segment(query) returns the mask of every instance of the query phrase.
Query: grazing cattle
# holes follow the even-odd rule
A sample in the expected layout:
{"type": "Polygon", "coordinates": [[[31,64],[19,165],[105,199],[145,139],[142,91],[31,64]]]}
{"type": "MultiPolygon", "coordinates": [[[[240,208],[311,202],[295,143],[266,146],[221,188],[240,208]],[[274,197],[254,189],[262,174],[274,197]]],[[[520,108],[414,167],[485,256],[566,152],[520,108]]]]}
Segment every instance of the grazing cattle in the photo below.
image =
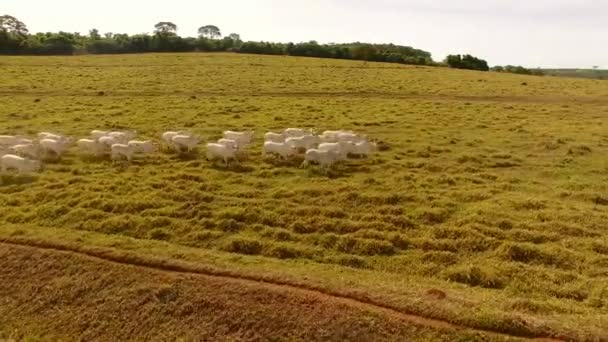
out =
{"type": "Polygon", "coordinates": [[[128,144],[115,144],[111,146],[111,159],[114,161],[118,160],[119,158],[124,157],[130,162],[132,159],[135,152],[135,147],[127,145],[128,144]]]}
{"type": "Polygon", "coordinates": [[[286,159],[290,156],[297,154],[297,150],[286,142],[282,143],[272,142],[273,141],[268,141],[264,143],[263,152],[264,155],[269,154],[275,154],[280,156],[281,158],[286,159]]]}
{"type": "Polygon", "coordinates": [[[98,142],[101,144],[106,148],[108,149],[111,148],[112,145],[120,143],[119,142],[115,137],[109,136],[104,136],[100,138],[99,137],[98,142]]]}
{"type": "Polygon", "coordinates": [[[318,149],[324,151],[332,151],[336,152],[342,156],[343,158],[347,158],[348,153],[352,153],[354,150],[355,144],[351,142],[337,142],[335,143],[323,143],[318,146],[318,149]]]}
{"type": "Polygon", "coordinates": [[[355,144],[350,152],[351,153],[355,155],[361,156],[368,157],[372,154],[377,150],[377,145],[366,140],[365,140],[355,144]]]}
{"type": "Polygon", "coordinates": [[[175,147],[172,141],[173,137],[178,136],[176,135],[193,136],[190,133],[181,131],[167,131],[162,134],[162,139],[164,142],[167,148],[175,147]]]}
{"type": "Polygon", "coordinates": [[[306,152],[305,156],[305,160],[302,164],[302,168],[306,166],[311,162],[315,162],[319,164],[323,167],[330,167],[337,162],[344,159],[343,158],[338,151],[330,150],[326,151],[317,149],[311,149],[306,152]]]}
{"type": "Polygon", "coordinates": [[[288,128],[284,130],[283,135],[289,138],[290,137],[301,137],[310,135],[314,135],[314,130],[310,129],[292,128],[288,128]]]}
{"type": "Polygon", "coordinates": [[[16,155],[8,154],[0,157],[0,163],[2,172],[6,172],[9,169],[16,169],[20,173],[25,173],[32,172],[36,171],[40,169],[40,165],[39,161],[27,159],[16,155]]]}
{"type": "Polygon", "coordinates": [[[107,136],[109,132],[108,131],[94,130],[89,134],[91,134],[91,138],[95,140],[99,140],[102,137],[107,136]]]}
{"type": "Polygon", "coordinates": [[[271,132],[267,132],[264,136],[264,141],[269,141],[273,142],[280,143],[284,142],[286,138],[284,134],[282,134],[271,132]]]}
{"type": "Polygon", "coordinates": [[[115,131],[107,133],[107,136],[115,138],[116,141],[122,144],[126,144],[129,141],[135,138],[136,134],[135,132],[126,131],[124,132],[118,131],[115,131]]]}
{"type": "Polygon", "coordinates": [[[56,140],[48,138],[47,138],[40,140],[39,144],[41,148],[45,153],[48,152],[52,152],[58,156],[59,157],[64,153],[67,148],[69,144],[69,141],[65,140],[56,140]]]}
{"type": "Polygon", "coordinates": [[[219,139],[217,143],[234,149],[238,149],[238,142],[234,140],[228,139],[219,139]]]}
{"type": "Polygon", "coordinates": [[[20,144],[9,147],[9,150],[17,155],[31,158],[35,159],[38,158],[39,152],[39,150],[37,146],[33,144],[20,144]]]}
{"type": "Polygon", "coordinates": [[[333,131],[329,130],[331,131],[325,131],[319,136],[322,143],[331,143],[338,142],[339,140],[339,136],[342,135],[352,135],[356,134],[353,131],[349,130],[343,130],[333,131]]]}
{"type": "Polygon", "coordinates": [[[33,142],[32,140],[17,136],[5,135],[0,135],[0,146],[8,147],[20,144],[32,144],[33,142]]]}
{"type": "Polygon", "coordinates": [[[237,155],[238,150],[221,144],[215,143],[208,143],[207,146],[207,159],[210,160],[218,159],[222,159],[227,166],[228,162],[231,158],[232,159],[238,162],[237,155]]]}
{"type": "Polygon", "coordinates": [[[172,145],[172,139],[173,137],[181,134],[182,135],[188,135],[186,134],[182,134],[181,132],[173,131],[167,131],[162,134],[162,138],[168,145],[172,145]]]}
{"type": "Polygon", "coordinates": [[[189,153],[190,152],[197,146],[200,141],[201,140],[197,137],[185,135],[175,135],[177,136],[173,136],[171,140],[174,147],[178,152],[182,152],[182,151],[185,147],[189,153]]]}
{"type": "Polygon", "coordinates": [[[305,135],[307,136],[295,137],[291,137],[286,139],[285,141],[286,143],[294,148],[299,149],[303,149],[307,150],[316,147],[320,142],[320,141],[319,137],[311,135],[305,135]]]}
{"type": "Polygon", "coordinates": [[[253,131],[244,132],[226,131],[224,132],[223,133],[223,138],[236,141],[239,147],[245,146],[250,144],[252,142],[254,133],[253,131]]]}
{"type": "Polygon", "coordinates": [[[149,141],[140,141],[132,140],[128,142],[128,145],[134,148],[136,153],[152,154],[155,150],[155,147],[153,142],[148,140],[149,141]]]}
{"type": "Polygon", "coordinates": [[[352,133],[342,133],[337,135],[338,142],[349,142],[356,143],[360,142],[365,141],[365,138],[356,134],[352,133]]]}
{"type": "Polygon", "coordinates": [[[98,156],[104,152],[104,147],[105,145],[98,141],[91,139],[81,139],[77,141],[77,145],[82,152],[86,154],[95,155],[93,156],[98,156]]]}
{"type": "Polygon", "coordinates": [[[41,132],[37,135],[40,140],[48,139],[55,140],[61,142],[68,141],[70,140],[66,137],[61,135],[48,132],[41,132]]]}

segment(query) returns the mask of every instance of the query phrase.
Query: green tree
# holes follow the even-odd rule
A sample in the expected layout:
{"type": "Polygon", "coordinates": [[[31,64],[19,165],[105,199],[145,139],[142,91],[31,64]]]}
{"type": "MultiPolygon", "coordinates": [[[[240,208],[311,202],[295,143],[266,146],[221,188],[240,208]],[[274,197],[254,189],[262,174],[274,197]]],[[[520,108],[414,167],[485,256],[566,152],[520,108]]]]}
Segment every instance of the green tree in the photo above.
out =
{"type": "Polygon", "coordinates": [[[486,61],[467,54],[463,56],[461,55],[451,55],[447,56],[445,62],[450,68],[467,69],[471,70],[488,71],[490,69],[486,61]]]}
{"type": "Polygon", "coordinates": [[[90,39],[94,40],[98,40],[101,39],[101,35],[100,35],[98,30],[96,29],[92,29],[89,31],[89,35],[90,39]]]}
{"type": "Polygon", "coordinates": [[[239,34],[233,33],[229,34],[229,35],[224,37],[221,43],[222,43],[223,49],[232,51],[236,48],[237,48],[241,47],[243,42],[242,41],[239,34]]]}
{"type": "Polygon", "coordinates": [[[220,38],[222,36],[220,30],[217,26],[213,25],[207,25],[200,27],[198,30],[199,36],[206,37],[212,39],[220,38]]]}
{"type": "Polygon", "coordinates": [[[14,17],[9,15],[0,16],[0,31],[7,33],[13,34],[19,36],[24,37],[28,34],[28,30],[25,24],[14,17]]]}
{"type": "Polygon", "coordinates": [[[159,22],[154,26],[155,28],[154,34],[167,36],[168,35],[175,35],[177,31],[177,25],[171,22],[159,22]]]}

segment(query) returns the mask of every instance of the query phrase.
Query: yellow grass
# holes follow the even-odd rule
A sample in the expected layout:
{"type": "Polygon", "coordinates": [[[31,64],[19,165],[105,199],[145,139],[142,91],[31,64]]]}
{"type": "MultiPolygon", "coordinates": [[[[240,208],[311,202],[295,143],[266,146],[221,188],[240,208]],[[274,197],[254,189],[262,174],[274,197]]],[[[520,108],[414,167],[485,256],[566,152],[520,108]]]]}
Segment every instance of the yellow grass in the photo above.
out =
{"type": "Polygon", "coordinates": [[[0,134],[33,134],[44,129],[83,138],[93,129],[136,129],[140,137],[157,139],[166,130],[187,129],[213,141],[226,129],[255,129],[257,140],[240,166],[228,168],[205,161],[204,153],[182,156],[163,151],[127,166],[113,165],[110,161],[83,159],[74,149],[60,161],[48,162],[39,177],[3,175],[0,184],[0,236],[130,249],[137,253],[204,264],[329,288],[333,291],[352,291],[409,312],[474,327],[527,336],[606,337],[608,322],[608,126],[608,84],[601,81],[536,77],[345,61],[222,54],[153,54],[149,55],[34,58],[6,57],[0,60],[0,134]],[[299,169],[299,161],[282,163],[260,156],[262,133],[290,127],[310,127],[318,129],[352,129],[382,142],[387,148],[370,159],[350,160],[327,173],[317,168],[299,169]],[[428,300],[427,291],[438,288],[448,295],[444,300],[428,300]]]}

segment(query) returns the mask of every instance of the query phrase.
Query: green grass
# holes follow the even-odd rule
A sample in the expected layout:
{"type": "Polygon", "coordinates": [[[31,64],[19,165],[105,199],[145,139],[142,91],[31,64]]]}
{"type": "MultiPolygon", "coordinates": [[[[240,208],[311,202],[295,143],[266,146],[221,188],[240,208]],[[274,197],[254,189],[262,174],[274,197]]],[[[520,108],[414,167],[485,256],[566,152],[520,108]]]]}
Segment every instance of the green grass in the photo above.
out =
{"type": "Polygon", "coordinates": [[[0,134],[33,134],[44,129],[84,138],[91,129],[118,128],[136,129],[142,138],[156,138],[165,130],[188,129],[210,140],[218,138],[224,129],[256,129],[257,143],[239,168],[227,168],[207,162],[202,155],[182,156],[163,152],[124,168],[105,160],[83,160],[74,149],[62,161],[47,163],[42,173],[32,178],[3,175],[0,181],[0,223],[4,236],[19,230],[30,237],[67,238],[76,234],[94,234],[95,239],[86,243],[108,245],[106,241],[143,241],[136,250],[144,254],[152,245],[157,253],[205,255],[192,261],[209,262],[210,255],[225,261],[220,266],[238,267],[244,272],[261,271],[341,289],[350,288],[423,314],[511,332],[521,329],[522,321],[540,331],[584,337],[606,334],[608,301],[606,286],[608,279],[608,151],[608,83],[600,81],[526,76],[332,60],[216,54],[151,55],[36,58],[4,57],[0,77],[0,134]],[[353,129],[385,143],[386,148],[372,158],[348,161],[328,173],[262,159],[260,149],[263,132],[301,126],[321,129],[353,129]],[[458,293],[448,301],[428,302],[421,299],[430,287],[458,293]]]}

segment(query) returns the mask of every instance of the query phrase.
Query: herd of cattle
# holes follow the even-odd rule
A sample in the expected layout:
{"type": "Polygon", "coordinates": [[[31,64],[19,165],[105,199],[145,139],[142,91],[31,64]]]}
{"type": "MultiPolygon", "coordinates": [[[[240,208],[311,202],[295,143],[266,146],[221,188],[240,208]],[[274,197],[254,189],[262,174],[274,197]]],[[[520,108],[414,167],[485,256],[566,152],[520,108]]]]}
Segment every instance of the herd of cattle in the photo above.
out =
{"type": "MultiPolygon", "coordinates": [[[[329,167],[339,161],[347,159],[349,155],[370,156],[376,149],[375,143],[368,141],[366,137],[347,130],[326,131],[318,135],[311,129],[289,128],[280,133],[267,132],[264,136],[263,155],[272,154],[284,159],[303,154],[304,158],[303,167],[311,162],[317,163],[324,167],[329,167]]],[[[60,158],[72,144],[72,138],[49,132],[40,132],[35,140],[24,136],[0,135],[0,165],[3,172],[9,169],[15,169],[20,173],[34,172],[40,169],[40,160],[51,157],[60,158]]],[[[92,130],[89,138],[77,140],[76,145],[83,154],[99,157],[108,154],[114,162],[123,158],[130,162],[136,154],[153,154],[159,145],[151,140],[135,140],[137,133],[128,131],[110,131],[92,130]]],[[[208,160],[223,160],[226,165],[231,161],[239,162],[239,155],[253,142],[254,132],[246,132],[224,131],[222,139],[206,145],[206,155],[208,160]]],[[[162,134],[162,142],[165,148],[175,149],[179,153],[194,151],[201,141],[201,137],[182,131],[170,131],[162,134]]]]}

